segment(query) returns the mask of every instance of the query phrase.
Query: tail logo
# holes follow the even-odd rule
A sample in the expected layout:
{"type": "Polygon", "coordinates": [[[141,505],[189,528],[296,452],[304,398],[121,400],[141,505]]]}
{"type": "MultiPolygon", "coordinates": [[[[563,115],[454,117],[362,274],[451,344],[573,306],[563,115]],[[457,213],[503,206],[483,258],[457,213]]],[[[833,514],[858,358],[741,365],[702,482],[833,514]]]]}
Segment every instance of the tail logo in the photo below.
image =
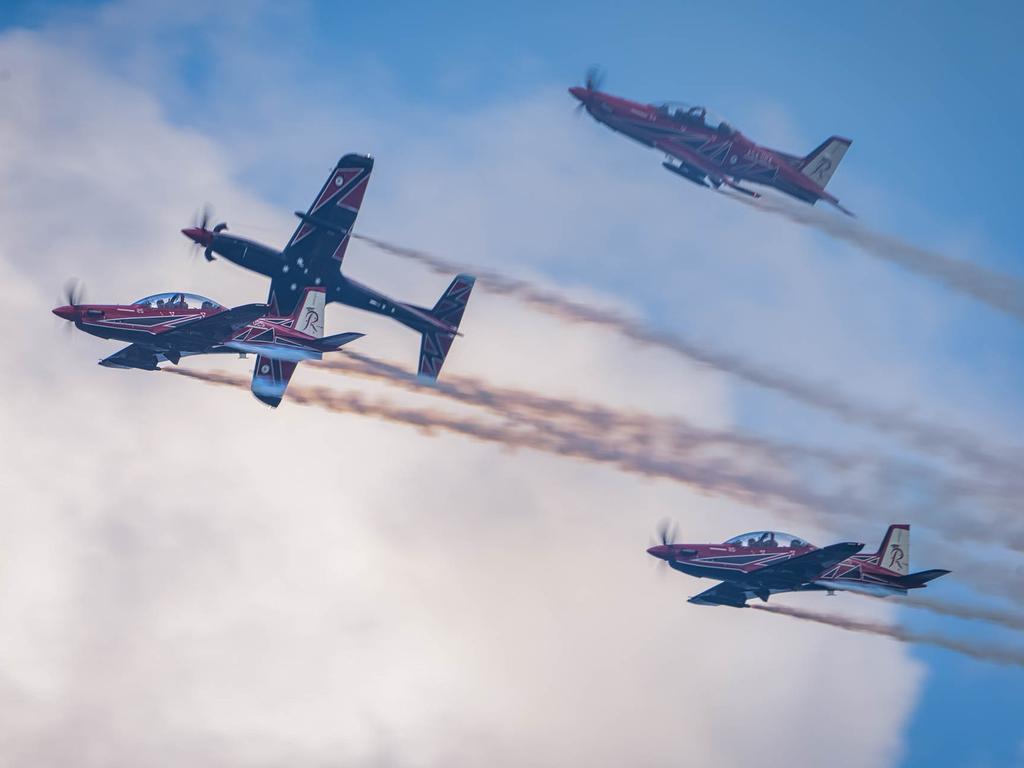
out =
{"type": "Polygon", "coordinates": [[[811,177],[819,178],[830,171],[833,166],[832,160],[826,157],[820,157],[818,160],[815,168],[810,173],[811,177]]]}
{"type": "Polygon", "coordinates": [[[304,332],[312,326],[314,333],[318,332],[319,328],[320,317],[315,307],[306,307],[305,322],[303,326],[300,330],[304,332]]]}
{"type": "Polygon", "coordinates": [[[896,544],[890,544],[890,561],[886,567],[892,570],[898,570],[903,567],[904,551],[896,544]]]}

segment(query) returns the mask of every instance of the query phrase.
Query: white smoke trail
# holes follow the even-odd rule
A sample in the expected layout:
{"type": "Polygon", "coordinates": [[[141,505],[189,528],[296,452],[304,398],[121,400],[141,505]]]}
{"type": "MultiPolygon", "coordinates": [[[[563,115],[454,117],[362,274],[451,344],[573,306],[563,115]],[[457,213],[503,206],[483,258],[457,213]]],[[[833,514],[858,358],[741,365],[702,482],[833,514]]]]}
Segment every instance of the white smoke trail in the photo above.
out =
{"type": "Polygon", "coordinates": [[[912,485],[925,484],[950,508],[956,503],[965,511],[953,516],[932,508],[922,522],[931,527],[955,533],[958,539],[1000,544],[1009,549],[1024,551],[1024,524],[1009,519],[1015,516],[1019,497],[984,478],[954,477],[876,455],[843,453],[834,449],[778,441],[733,430],[701,429],[680,419],[619,410],[576,399],[552,397],[528,391],[493,385],[483,379],[447,374],[442,381],[426,382],[393,364],[352,352],[310,365],[344,375],[380,380],[413,392],[433,395],[487,410],[504,419],[530,423],[541,429],[557,429],[642,451],[650,458],[671,462],[725,461],[746,472],[788,478],[805,465],[817,476],[827,475],[830,486],[842,485],[842,492],[808,494],[806,487],[789,483],[791,502],[831,516],[865,517],[865,511],[877,505],[874,497],[884,498],[894,515],[904,515],[888,490],[892,481],[912,485]],[[996,527],[986,510],[994,507],[1006,520],[996,527]],[[874,498],[854,489],[873,488],[874,498]]]}
{"type": "Polygon", "coordinates": [[[781,393],[803,404],[829,412],[846,421],[899,437],[917,450],[971,464],[983,474],[998,473],[1005,481],[1017,487],[1021,484],[1019,467],[1024,461],[1019,451],[988,445],[986,439],[963,429],[933,424],[915,417],[905,409],[888,409],[861,402],[841,392],[833,385],[799,379],[785,373],[742,360],[735,356],[703,346],[679,335],[649,327],[641,321],[612,310],[584,305],[533,283],[496,272],[449,261],[427,253],[391,244],[358,234],[357,237],[386,252],[416,261],[439,273],[472,272],[492,292],[513,297],[543,312],[568,322],[592,324],[609,328],[632,340],[668,350],[766,389],[781,393]]]}
{"type": "MultiPolygon", "coordinates": [[[[619,431],[614,418],[603,415],[592,424],[570,412],[575,408],[586,414],[588,407],[556,398],[549,400],[555,408],[520,411],[509,404],[520,397],[537,398],[542,405],[550,399],[516,390],[506,390],[514,395],[509,401],[503,401],[500,388],[479,396],[461,394],[454,398],[461,403],[486,407],[498,421],[459,417],[438,409],[400,406],[383,399],[372,400],[355,393],[345,393],[326,387],[293,385],[289,390],[289,402],[318,407],[338,414],[354,414],[415,427],[430,435],[445,432],[515,449],[524,448],[611,466],[635,475],[679,482],[702,493],[717,495],[785,515],[829,514],[864,519],[868,506],[849,498],[849,493],[825,495],[809,490],[782,467],[757,460],[745,460],[741,451],[730,459],[715,455],[708,461],[704,449],[720,450],[724,444],[736,449],[746,444],[746,439],[723,441],[721,432],[683,432],[669,447],[653,444],[646,432],[619,431]],[[569,419],[558,415],[563,403],[569,419]]],[[[997,567],[990,557],[983,561],[966,561],[958,548],[947,554],[956,555],[953,567],[961,567],[961,577],[986,592],[1000,594],[1020,603],[1024,574],[997,567]]],[[[249,389],[249,379],[237,375],[180,368],[164,368],[166,372],[245,390],[249,389]]],[[[962,520],[927,519],[922,522],[952,529],[959,540],[976,536],[979,540],[992,541],[992,528],[978,525],[968,537],[962,520]]],[[[446,384],[456,390],[471,379],[462,378],[459,384],[446,384]]],[[[320,363],[340,373],[346,368],[320,363]]],[[[364,365],[358,362],[349,369],[354,373],[364,365]]],[[[754,447],[769,447],[769,442],[762,445],[752,437],[754,447]]],[[[392,371],[399,377],[412,378],[401,371],[392,371]]]]}
{"type": "Polygon", "coordinates": [[[1010,629],[1024,631],[1024,613],[980,606],[972,606],[960,603],[953,603],[940,599],[911,594],[897,598],[877,598],[871,595],[863,595],[872,599],[881,599],[890,600],[900,607],[904,606],[925,610],[942,615],[973,621],[980,621],[995,624],[1010,629]]]}
{"type": "Polygon", "coordinates": [[[853,619],[832,614],[819,613],[778,605],[766,605],[750,604],[754,609],[841,628],[849,631],[873,634],[888,637],[904,643],[929,645],[942,648],[980,660],[1006,665],[1024,666],[1024,650],[1014,648],[983,645],[938,634],[917,632],[901,626],[853,619]]]}
{"type": "MultiPolygon", "coordinates": [[[[416,427],[427,433],[446,432],[513,448],[525,448],[612,466],[638,475],[677,481],[704,493],[721,495],[747,504],[755,502],[786,515],[822,507],[829,501],[797,486],[786,478],[756,472],[723,461],[687,462],[651,455],[646,440],[617,435],[614,440],[608,440],[600,429],[587,431],[545,419],[516,418],[486,421],[453,415],[442,410],[401,406],[382,398],[371,400],[357,393],[341,392],[328,387],[292,385],[287,392],[289,402],[320,407],[335,413],[361,415],[416,427]]],[[[163,368],[165,372],[234,388],[249,389],[249,379],[231,374],[181,368],[163,368]]],[[[700,438],[694,437],[695,446],[700,438]]]]}
{"type": "Polygon", "coordinates": [[[872,231],[857,219],[792,201],[773,195],[765,195],[755,199],[744,195],[729,194],[728,196],[752,207],[780,215],[794,222],[811,227],[851,244],[871,255],[936,281],[955,292],[974,298],[1018,320],[1024,320],[1024,282],[1011,276],[993,271],[972,263],[953,258],[909,244],[896,238],[872,231]]]}

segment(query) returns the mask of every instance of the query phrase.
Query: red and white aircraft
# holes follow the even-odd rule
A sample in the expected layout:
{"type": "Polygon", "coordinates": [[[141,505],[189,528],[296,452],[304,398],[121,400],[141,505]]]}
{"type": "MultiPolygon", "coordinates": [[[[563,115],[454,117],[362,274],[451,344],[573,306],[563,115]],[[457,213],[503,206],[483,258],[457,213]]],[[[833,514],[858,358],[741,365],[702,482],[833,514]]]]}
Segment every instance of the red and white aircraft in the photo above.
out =
{"type": "Polygon", "coordinates": [[[910,548],[909,524],[890,525],[878,552],[859,555],[864,543],[842,542],[819,548],[793,535],[775,531],[761,531],[742,534],[719,544],[676,544],[667,524],[663,523],[659,531],[661,544],[647,549],[648,554],[667,562],[673,569],[698,577],[718,579],[721,583],[689,599],[690,603],[744,607],[750,598],[757,597],[766,602],[771,594],[795,591],[853,591],[882,596],[906,594],[908,590],[922,588],[930,581],[950,572],[938,569],[909,573],[910,548]]]}
{"type": "Polygon", "coordinates": [[[741,185],[741,181],[772,187],[788,195],[812,204],[822,199],[846,213],[850,213],[825,188],[852,142],[844,137],[832,136],[806,156],[798,156],[758,145],[724,120],[712,117],[707,109],[675,102],[644,104],[600,91],[599,74],[593,70],[587,74],[585,87],[570,87],[569,92],[580,102],[580,106],[599,122],[640,143],[663,152],[667,157],[663,167],[700,186],[719,188],[725,186],[752,197],[760,197],[759,193],[741,185]]]}
{"type": "Polygon", "coordinates": [[[53,310],[54,314],[72,322],[78,329],[99,337],[131,342],[128,346],[100,361],[100,366],[157,370],[160,362],[178,363],[181,358],[189,355],[233,353],[244,357],[247,352],[257,354],[252,383],[252,393],[261,401],[273,407],[280,403],[295,366],[303,360],[321,359],[323,353],[335,351],[364,334],[345,333],[324,337],[325,298],[323,287],[308,287],[290,316],[270,316],[271,306],[264,304],[247,304],[229,309],[207,298],[190,293],[172,292],[149,296],[127,305],[83,305],[73,289],[68,289],[67,304],[53,310]]]}

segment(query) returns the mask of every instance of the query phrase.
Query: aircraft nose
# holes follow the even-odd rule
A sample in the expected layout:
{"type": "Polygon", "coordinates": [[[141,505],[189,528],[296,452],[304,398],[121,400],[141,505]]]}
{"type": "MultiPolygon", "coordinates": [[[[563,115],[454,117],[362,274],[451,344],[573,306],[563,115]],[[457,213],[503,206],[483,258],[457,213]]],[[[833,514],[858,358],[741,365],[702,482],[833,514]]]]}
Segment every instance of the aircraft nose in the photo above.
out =
{"type": "Polygon", "coordinates": [[[54,314],[66,320],[76,320],[78,315],[78,309],[73,306],[63,306],[51,310],[54,314]]]}
{"type": "Polygon", "coordinates": [[[578,86],[568,88],[569,93],[580,101],[585,103],[587,99],[588,92],[586,88],[578,86]]]}
{"type": "Polygon", "coordinates": [[[648,554],[660,559],[667,560],[671,558],[670,547],[665,545],[659,545],[650,547],[646,550],[648,554]]]}
{"type": "Polygon", "coordinates": [[[209,246],[213,239],[213,234],[209,231],[205,229],[196,227],[186,228],[180,230],[184,235],[197,244],[205,246],[209,246]]]}

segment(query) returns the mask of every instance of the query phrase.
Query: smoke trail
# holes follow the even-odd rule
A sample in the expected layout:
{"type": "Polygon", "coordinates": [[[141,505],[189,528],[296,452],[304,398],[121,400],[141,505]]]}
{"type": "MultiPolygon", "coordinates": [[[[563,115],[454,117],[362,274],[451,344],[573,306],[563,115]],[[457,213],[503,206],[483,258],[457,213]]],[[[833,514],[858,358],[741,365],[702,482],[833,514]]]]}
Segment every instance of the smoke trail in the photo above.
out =
{"type": "Polygon", "coordinates": [[[832,614],[817,613],[780,605],[761,605],[753,604],[748,606],[758,610],[837,627],[850,631],[873,634],[888,637],[904,643],[931,645],[962,654],[976,659],[1005,665],[1024,666],[1024,650],[1004,647],[982,645],[933,633],[921,633],[910,630],[902,626],[852,619],[832,614]]]}
{"type": "Polygon", "coordinates": [[[584,305],[525,280],[510,277],[497,272],[451,262],[423,252],[394,245],[363,235],[355,236],[386,252],[416,261],[435,271],[446,274],[461,271],[473,272],[493,292],[515,298],[541,311],[565,321],[597,325],[609,328],[632,340],[668,350],[766,389],[781,393],[799,402],[831,413],[846,421],[899,437],[918,450],[971,464],[985,473],[997,472],[1017,483],[1023,457],[1008,456],[1009,451],[987,446],[984,439],[963,429],[934,425],[915,417],[903,409],[888,409],[857,401],[828,384],[803,380],[742,360],[735,356],[702,346],[679,335],[651,328],[640,321],[613,310],[584,305]]]}
{"type": "Polygon", "coordinates": [[[831,470],[844,471],[866,465],[876,459],[866,455],[846,453],[822,447],[811,447],[749,435],[734,431],[699,428],[678,417],[660,417],[637,412],[618,410],[580,400],[546,396],[524,390],[494,386],[479,378],[446,374],[444,380],[426,381],[391,363],[370,358],[347,350],[345,355],[309,364],[315,367],[346,375],[384,381],[412,392],[433,394],[467,405],[485,408],[505,417],[529,416],[575,422],[591,430],[598,429],[607,434],[612,430],[646,440],[653,449],[663,446],[677,451],[677,458],[684,458],[679,452],[688,453],[697,449],[719,447],[756,452],[761,459],[775,463],[780,460],[809,460],[826,464],[831,470]]]}
{"type": "MultiPolygon", "coordinates": [[[[785,475],[767,474],[758,467],[742,469],[736,461],[700,463],[691,458],[684,461],[677,456],[658,458],[651,450],[648,440],[610,431],[601,420],[589,430],[578,424],[566,426],[553,417],[495,411],[502,418],[496,423],[456,417],[442,411],[398,407],[384,400],[374,402],[355,394],[338,392],[329,388],[292,385],[289,389],[289,401],[323,408],[334,413],[358,414],[418,428],[430,435],[445,432],[511,448],[525,448],[612,466],[632,474],[678,482],[706,494],[715,494],[747,504],[754,502],[760,507],[786,515],[822,512],[863,517],[865,510],[844,496],[822,496],[788,481],[785,475]]],[[[958,549],[952,551],[961,567],[961,577],[989,593],[998,593],[1020,603],[1024,572],[1018,574],[1010,567],[998,567],[990,558],[977,562],[964,561],[958,549]]],[[[240,389],[248,389],[249,379],[221,372],[205,372],[181,368],[163,368],[165,372],[240,389]]],[[[964,537],[962,522],[953,526],[959,540],[964,537]]],[[[694,438],[694,446],[700,445],[699,438],[694,438]]]]}
{"type": "Polygon", "coordinates": [[[806,205],[802,205],[771,195],[755,199],[748,196],[729,194],[730,197],[753,207],[780,215],[794,222],[811,227],[856,246],[869,254],[936,281],[956,292],[976,299],[1019,320],[1024,320],[1024,282],[1010,276],[992,271],[980,266],[917,247],[893,237],[871,231],[856,219],[838,215],[806,205]]]}
{"type": "MultiPolygon", "coordinates": [[[[999,625],[1009,629],[1018,630],[1024,630],[1024,613],[1009,611],[992,608],[971,606],[958,603],[950,603],[943,600],[914,595],[906,595],[893,600],[896,605],[921,609],[942,615],[974,621],[981,621],[999,625]]],[[[877,597],[871,595],[863,595],[872,599],[892,599],[877,597]]]]}
{"type": "MultiPolygon", "coordinates": [[[[777,475],[787,474],[797,462],[818,462],[837,474],[860,471],[862,482],[873,483],[892,475],[915,482],[923,479],[948,506],[953,500],[980,500],[1016,510],[1018,496],[983,479],[954,478],[891,462],[876,456],[847,454],[827,448],[787,443],[731,431],[698,428],[678,418],[659,417],[641,413],[620,411],[579,400],[544,396],[528,391],[494,386],[478,378],[448,375],[441,381],[427,382],[390,363],[376,360],[348,351],[345,356],[310,364],[336,373],[384,381],[414,392],[444,397],[466,405],[485,408],[502,418],[531,422],[539,428],[553,429],[555,424],[606,443],[612,441],[642,449],[649,457],[660,456],[674,462],[692,462],[716,456],[750,472],[770,471],[777,475]]],[[[991,543],[994,539],[1007,548],[1024,551],[1024,526],[1004,523],[998,526],[976,512],[946,519],[933,510],[925,522],[934,527],[954,530],[959,539],[991,543]]],[[[859,517],[873,504],[846,491],[839,495],[811,497],[794,486],[791,501],[802,506],[825,503],[817,509],[832,515],[855,515],[859,517]]]]}
{"type": "MultiPolygon", "coordinates": [[[[487,408],[501,422],[456,418],[442,410],[398,407],[384,400],[372,401],[355,394],[343,394],[331,388],[291,386],[289,401],[319,406],[338,413],[356,413],[418,427],[426,431],[446,431],[513,448],[526,448],[613,466],[625,472],[680,482],[705,493],[717,494],[748,504],[753,502],[787,516],[822,514],[863,519],[872,504],[848,492],[830,493],[815,491],[780,463],[772,441],[684,426],[679,422],[661,425],[656,417],[633,414],[621,415],[607,409],[510,389],[488,389],[484,383],[464,377],[426,386],[399,369],[361,357],[350,364],[343,361],[315,364],[329,369],[387,379],[413,390],[444,394],[463,404],[487,408]],[[616,420],[626,420],[625,430],[616,420]]],[[[923,522],[936,527],[953,528],[960,538],[992,542],[992,526],[959,518],[953,522],[934,516],[923,522]]],[[[167,372],[239,387],[247,387],[247,380],[227,374],[168,368],[167,372]]],[[[791,454],[803,458],[816,458],[816,449],[788,445],[791,454]]],[[[943,489],[949,497],[965,494],[965,490],[951,484],[943,489]]],[[[1011,538],[1000,543],[1011,548],[1017,543],[1011,538]]],[[[841,456],[823,458],[843,462],[841,456]]]]}
{"type": "MultiPolygon", "coordinates": [[[[508,418],[493,422],[461,417],[436,409],[402,407],[384,399],[371,400],[355,393],[342,393],[327,387],[292,385],[287,392],[289,401],[297,404],[317,406],[332,412],[356,414],[416,427],[428,433],[447,432],[513,448],[526,448],[613,466],[630,473],[680,482],[702,493],[721,495],[748,504],[756,501],[762,507],[770,507],[785,515],[823,508],[831,501],[782,478],[736,468],[733,462],[713,461],[700,464],[694,461],[682,462],[652,455],[645,439],[633,440],[621,435],[607,440],[602,429],[584,430],[568,428],[551,420],[525,417],[508,418]]],[[[248,389],[249,379],[230,374],[179,368],[163,368],[165,372],[226,386],[248,389]]]]}

